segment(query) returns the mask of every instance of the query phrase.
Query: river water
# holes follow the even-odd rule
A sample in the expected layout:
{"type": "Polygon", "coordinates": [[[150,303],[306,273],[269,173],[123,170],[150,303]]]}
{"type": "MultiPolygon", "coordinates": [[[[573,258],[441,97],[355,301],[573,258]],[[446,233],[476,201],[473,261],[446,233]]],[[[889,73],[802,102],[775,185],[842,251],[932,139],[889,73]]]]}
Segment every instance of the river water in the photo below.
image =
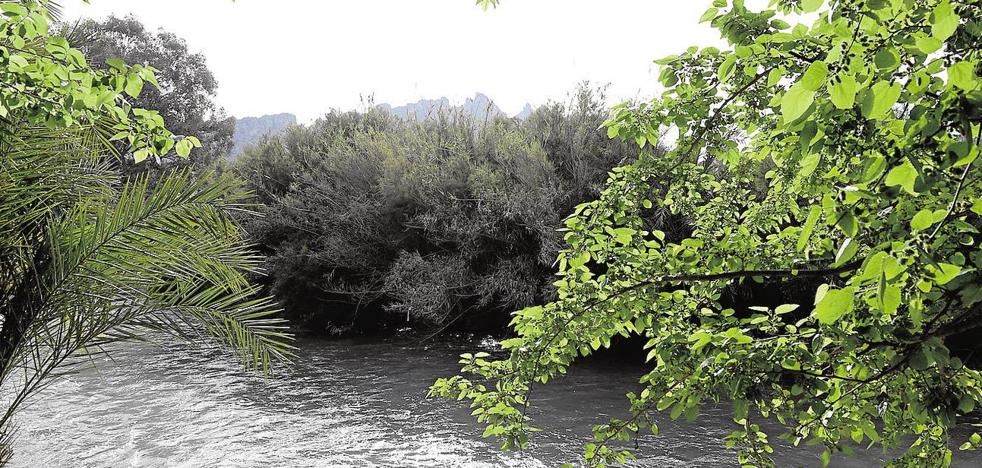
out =
{"type": "MultiPolygon", "coordinates": [[[[274,466],[511,467],[557,466],[565,462],[576,462],[582,444],[589,439],[589,427],[611,416],[625,416],[625,389],[635,386],[641,370],[636,366],[594,361],[574,368],[566,378],[536,389],[532,415],[545,432],[535,435],[531,449],[521,453],[500,453],[493,441],[480,438],[481,428],[470,416],[466,405],[424,398],[429,384],[436,378],[454,373],[458,354],[494,346],[491,341],[462,340],[423,344],[410,341],[334,341],[301,339],[297,362],[268,380],[242,371],[236,363],[216,350],[169,342],[161,344],[125,344],[73,375],[60,379],[20,412],[16,421],[13,467],[144,466],[196,467],[201,466],[262,467],[274,466]]],[[[707,408],[696,422],[661,421],[661,435],[640,437],[635,466],[654,467],[690,466],[695,467],[736,466],[735,457],[719,440],[735,428],[724,408],[707,408]]],[[[778,466],[818,466],[817,450],[777,447],[778,466]]],[[[833,466],[878,466],[887,458],[877,450],[851,458],[833,458],[833,466]]],[[[982,458],[955,454],[960,466],[981,466],[982,458]]]]}

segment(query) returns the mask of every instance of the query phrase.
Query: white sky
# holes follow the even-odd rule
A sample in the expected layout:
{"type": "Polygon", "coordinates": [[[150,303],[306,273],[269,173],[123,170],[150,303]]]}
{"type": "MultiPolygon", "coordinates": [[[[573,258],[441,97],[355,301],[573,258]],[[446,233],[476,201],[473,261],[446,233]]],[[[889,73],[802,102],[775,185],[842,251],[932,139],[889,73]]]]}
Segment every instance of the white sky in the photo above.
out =
{"type": "Polygon", "coordinates": [[[80,0],[63,0],[68,19],[80,16],[98,17],[132,14],[152,28],[162,27],[186,39],[191,49],[204,54],[219,83],[218,102],[236,117],[285,112],[296,113],[301,121],[309,121],[333,108],[348,109],[362,108],[362,96],[374,95],[375,102],[399,105],[425,98],[448,97],[456,104],[478,92],[485,93],[510,115],[519,112],[526,101],[538,106],[549,99],[564,100],[580,80],[609,84],[612,101],[649,96],[657,92],[657,67],[651,60],[683,50],[690,45],[714,45],[720,42],[718,34],[697,19],[710,4],[710,0],[503,0],[498,8],[485,12],[470,0],[202,0],[92,0],[88,6],[80,0]]]}

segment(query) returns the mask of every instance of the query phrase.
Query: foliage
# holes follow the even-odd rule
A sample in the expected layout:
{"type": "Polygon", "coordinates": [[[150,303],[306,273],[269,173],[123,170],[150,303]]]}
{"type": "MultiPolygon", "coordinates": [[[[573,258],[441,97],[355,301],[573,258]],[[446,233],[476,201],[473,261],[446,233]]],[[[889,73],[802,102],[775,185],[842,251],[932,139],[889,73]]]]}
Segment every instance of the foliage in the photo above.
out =
{"type": "Polygon", "coordinates": [[[0,416],[0,439],[8,436],[13,412],[55,376],[114,341],[142,338],[148,331],[163,331],[194,339],[202,330],[239,352],[246,365],[266,371],[273,361],[286,357],[291,350],[271,300],[256,297],[256,288],[246,282],[246,275],[257,270],[260,260],[246,249],[231,214],[245,209],[246,192],[229,177],[191,177],[187,171],[174,172],[150,189],[148,177],[133,178],[120,187],[111,141],[125,141],[139,160],[173,150],[186,157],[198,141],[192,137],[176,138],[165,127],[159,113],[132,107],[128,100],[139,95],[145,83],[156,84],[152,67],[114,63],[108,71],[91,70],[83,54],[62,38],[47,35],[52,20],[43,3],[2,1],[0,5],[0,159],[0,380],[7,409],[0,416]]]}
{"type": "MultiPolygon", "coordinates": [[[[109,68],[122,62],[153,67],[160,86],[148,86],[130,100],[134,107],[157,111],[163,118],[169,130],[180,135],[194,135],[203,143],[203,147],[193,149],[189,158],[180,158],[173,154],[164,161],[171,165],[192,162],[201,169],[227,157],[232,149],[235,120],[227,115],[213,102],[217,89],[217,81],[207,66],[205,58],[201,53],[190,53],[186,42],[172,33],[161,30],[156,32],[148,31],[135,17],[129,16],[122,18],[111,16],[101,21],[86,20],[65,28],[64,32],[74,46],[81,50],[95,68],[109,68]]],[[[130,171],[142,171],[152,166],[143,164],[129,166],[130,171]]]]}
{"type": "Polygon", "coordinates": [[[158,113],[133,108],[125,100],[137,96],[146,82],[156,83],[154,68],[138,64],[131,66],[117,62],[107,71],[92,71],[81,51],[71,47],[65,38],[48,36],[51,18],[45,9],[35,2],[3,1],[0,7],[3,17],[0,39],[3,43],[2,58],[4,65],[0,72],[0,118],[8,120],[18,117],[32,125],[53,128],[65,128],[89,122],[114,141],[125,141],[132,147],[134,158],[141,161],[152,155],[165,154],[174,149],[187,156],[196,138],[176,139],[166,130],[158,113]]]}
{"type": "Polygon", "coordinates": [[[610,141],[598,129],[606,115],[598,91],[582,88],[570,105],[553,104],[540,108],[524,123],[502,118],[481,124],[459,114],[415,122],[403,121],[374,109],[366,113],[331,113],[309,127],[295,127],[248,150],[238,160],[234,170],[248,180],[266,208],[264,217],[247,221],[246,228],[255,242],[267,249],[270,286],[292,317],[314,326],[347,330],[356,320],[368,327],[411,321],[420,324],[449,323],[457,319],[482,328],[501,326],[507,319],[507,311],[551,298],[551,263],[559,249],[561,214],[596,195],[607,169],[636,154],[629,145],[610,141]]]}
{"type": "MultiPolygon", "coordinates": [[[[495,361],[484,355],[463,356],[465,374],[436,382],[432,394],[469,400],[487,435],[503,437],[506,449],[525,445],[530,428],[525,412],[533,383],[543,384],[562,375],[577,357],[609,345],[617,335],[646,337],[650,370],[641,379],[642,391],[629,394],[631,417],[595,427],[596,440],[585,447],[585,459],[594,466],[623,461],[631,455],[617,446],[637,430],[653,429],[656,413],[695,418],[703,405],[730,400],[736,427],[725,443],[738,449],[740,464],[770,466],[772,446],[756,420],[769,417],[787,428],[781,437],[792,444],[820,444],[822,464],[858,445],[908,448],[894,466],[949,465],[949,432],[982,402],[977,336],[982,317],[980,172],[977,166],[982,110],[981,62],[982,2],[975,0],[776,0],[768,10],[752,11],[739,0],[717,0],[703,16],[729,42],[728,49],[696,48],[659,60],[664,94],[650,103],[617,106],[607,124],[608,135],[648,146],[665,129],[677,134],[673,150],[664,155],[646,153],[635,163],[616,168],[599,200],[579,206],[565,224],[566,249],[559,256],[558,301],[514,313],[515,337],[504,342],[509,357],[495,361]],[[685,216],[692,228],[688,236],[669,235],[644,227],[645,212],[661,207],[685,216]],[[752,307],[732,306],[731,288],[768,290],[752,307]]],[[[973,435],[961,448],[977,449],[980,438],[973,435]]]]}

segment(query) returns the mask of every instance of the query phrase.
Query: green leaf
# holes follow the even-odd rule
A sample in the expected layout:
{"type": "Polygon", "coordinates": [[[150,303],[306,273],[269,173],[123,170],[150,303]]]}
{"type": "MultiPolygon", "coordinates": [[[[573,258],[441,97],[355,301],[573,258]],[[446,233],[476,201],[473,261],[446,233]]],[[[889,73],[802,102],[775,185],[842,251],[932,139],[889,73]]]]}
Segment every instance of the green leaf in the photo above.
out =
{"type": "Polygon", "coordinates": [[[175,145],[175,149],[178,155],[183,158],[187,158],[190,154],[192,148],[192,144],[187,138],[177,141],[175,145]]]}
{"type": "Polygon", "coordinates": [[[785,94],[781,100],[781,111],[785,123],[788,124],[797,120],[805,114],[814,101],[815,91],[808,89],[799,83],[792,86],[785,94]]]}
{"type": "Polygon", "coordinates": [[[975,65],[973,62],[961,61],[950,66],[947,71],[949,84],[967,91],[975,90],[979,85],[979,80],[975,73],[975,65]]]}
{"type": "Polygon", "coordinates": [[[816,288],[815,299],[814,297],[813,305],[817,305],[824,297],[830,288],[829,284],[825,283],[827,284],[822,284],[816,288]]]}
{"type": "Polygon", "coordinates": [[[931,361],[929,357],[925,352],[925,351],[922,347],[915,352],[911,356],[909,362],[911,368],[915,370],[925,370],[931,365],[931,361]]]}
{"type": "Polygon", "coordinates": [[[821,466],[825,467],[830,465],[831,458],[831,454],[830,450],[827,448],[821,453],[820,458],[821,466]]]}
{"type": "Polygon", "coordinates": [[[690,341],[695,341],[692,345],[692,351],[699,351],[712,341],[712,335],[704,332],[699,332],[699,333],[690,337],[690,341]]]}
{"type": "Polygon", "coordinates": [[[887,175],[885,181],[885,185],[890,186],[901,186],[907,192],[913,195],[919,194],[914,189],[914,185],[918,175],[916,168],[906,158],[902,164],[891,169],[887,175]]]}
{"type": "Polygon", "coordinates": [[[806,177],[810,175],[814,172],[818,165],[821,160],[821,153],[813,153],[801,159],[799,174],[802,177],[806,177]]]}
{"type": "Polygon", "coordinates": [[[776,307],[775,310],[775,314],[781,315],[792,312],[800,307],[798,304],[784,304],[776,307]]]}
{"type": "Polygon", "coordinates": [[[775,19],[770,22],[771,26],[775,28],[775,29],[782,30],[790,28],[790,24],[783,20],[777,19],[775,19]]]}
{"type": "Polygon", "coordinates": [[[821,206],[812,206],[801,233],[797,243],[797,249],[799,252],[804,251],[810,238],[816,224],[822,212],[821,206]]]}
{"type": "Polygon", "coordinates": [[[872,88],[868,90],[862,104],[862,112],[865,117],[874,120],[878,120],[884,118],[900,97],[902,89],[899,83],[890,83],[886,81],[881,81],[874,84],[872,88]]]}
{"type": "Polygon", "coordinates": [[[773,69],[768,73],[767,82],[767,86],[770,87],[777,85],[784,76],[785,71],[782,67],[778,67],[773,69]]]}
{"type": "Polygon", "coordinates": [[[925,37],[919,37],[915,39],[915,44],[923,53],[928,54],[938,51],[943,46],[943,42],[937,38],[932,36],[927,36],[925,37]]]}
{"type": "Polygon", "coordinates": [[[977,145],[972,145],[971,150],[967,151],[965,155],[960,157],[954,164],[953,167],[960,167],[965,165],[970,164],[980,155],[980,149],[977,145]]]}
{"type": "Polygon", "coordinates": [[[975,408],[975,400],[971,396],[966,394],[961,397],[959,401],[958,409],[963,413],[967,414],[972,412],[975,408]]]}
{"type": "Polygon", "coordinates": [[[882,305],[882,310],[884,314],[889,315],[896,313],[902,301],[900,288],[894,285],[890,285],[884,287],[880,297],[882,305]]]}
{"type": "Polygon", "coordinates": [[[944,41],[954,34],[958,26],[960,19],[952,7],[949,0],[942,0],[935,8],[930,16],[931,30],[934,37],[940,41],[944,41]]]}
{"type": "Polygon", "coordinates": [[[524,309],[520,311],[520,314],[530,319],[535,319],[537,320],[543,317],[543,306],[534,306],[530,307],[524,309]]]}
{"type": "Polygon", "coordinates": [[[851,311],[853,307],[855,292],[854,288],[849,287],[842,289],[829,289],[821,300],[815,307],[814,314],[821,324],[826,325],[833,324],[843,316],[851,311]]]}
{"type": "Polygon", "coordinates": [[[825,83],[829,73],[828,65],[823,61],[814,61],[809,67],[803,75],[800,82],[805,89],[812,91],[818,91],[825,83]]]}
{"type": "Polygon", "coordinates": [[[923,230],[928,228],[935,223],[934,216],[932,211],[927,209],[921,209],[911,220],[910,225],[913,231],[918,231],[923,230]]]}
{"type": "Polygon", "coordinates": [[[134,160],[137,163],[143,162],[150,155],[149,150],[145,149],[136,150],[133,154],[134,160]]]}
{"type": "Polygon", "coordinates": [[[858,90],[858,86],[856,80],[852,75],[847,74],[841,76],[829,86],[830,97],[833,104],[840,109],[848,109],[853,107],[855,103],[855,98],[858,90]]]}
{"type": "Polygon", "coordinates": [[[110,58],[105,61],[107,65],[116,70],[120,71],[124,71],[128,68],[125,62],[117,58],[110,58]]]}
{"type": "Polygon", "coordinates": [[[573,269],[578,268],[586,264],[590,259],[590,253],[587,251],[580,251],[575,255],[570,258],[569,263],[570,268],[573,269]]]}
{"type": "Polygon", "coordinates": [[[509,339],[503,340],[500,344],[503,349],[510,349],[518,347],[524,345],[524,341],[520,338],[511,338],[509,339]]]}
{"type": "Polygon", "coordinates": [[[853,237],[857,234],[859,226],[857,219],[849,209],[839,215],[839,219],[836,223],[836,227],[840,229],[846,237],[853,237]]]}
{"type": "Polygon", "coordinates": [[[841,244],[837,252],[833,267],[841,266],[853,258],[857,252],[858,246],[856,242],[854,242],[853,238],[847,238],[841,244]]]}
{"type": "Polygon", "coordinates": [[[707,9],[700,18],[699,21],[701,23],[714,19],[718,13],[718,8],[712,7],[707,9]]]}
{"type": "Polygon", "coordinates": [[[143,85],[143,81],[137,74],[131,73],[126,76],[126,82],[124,90],[128,95],[134,98],[138,97],[142,91],[143,85]]]}
{"type": "Polygon", "coordinates": [[[607,135],[608,138],[612,139],[617,137],[618,133],[618,127],[614,126],[615,125],[611,125],[609,126],[608,126],[606,131],[607,135]]]}
{"type": "Polygon", "coordinates": [[[730,55],[722,62],[718,70],[718,78],[720,82],[725,82],[732,76],[735,69],[736,55],[730,55]]]}
{"type": "Polygon", "coordinates": [[[745,399],[740,398],[732,400],[734,419],[738,421],[744,420],[748,417],[749,413],[749,408],[748,401],[745,399]]]}
{"type": "Polygon", "coordinates": [[[671,87],[678,83],[679,78],[673,69],[668,67],[664,67],[661,71],[659,76],[659,80],[663,86],[667,87],[671,87]]]}
{"type": "Polygon", "coordinates": [[[19,54],[12,54],[8,56],[8,60],[11,65],[15,65],[10,70],[17,71],[22,70],[30,65],[30,62],[23,55],[19,54]]]}
{"type": "Polygon", "coordinates": [[[0,4],[0,9],[6,16],[11,17],[15,17],[24,16],[28,15],[28,11],[25,7],[21,5],[16,2],[5,2],[0,4]]]}
{"type": "Polygon", "coordinates": [[[783,359],[781,363],[782,368],[792,370],[801,370],[801,366],[799,362],[793,358],[788,358],[783,359]]]}
{"type": "Polygon", "coordinates": [[[900,57],[896,50],[892,48],[886,48],[877,52],[874,57],[874,62],[877,67],[882,70],[891,70],[897,67],[900,62],[900,57]]]}
{"type": "Polygon", "coordinates": [[[823,4],[825,0],[801,0],[800,6],[804,12],[809,13],[817,11],[823,4]]]}
{"type": "Polygon", "coordinates": [[[675,62],[679,57],[678,55],[674,54],[656,60],[653,62],[659,65],[666,65],[675,62]]]}
{"type": "Polygon", "coordinates": [[[948,283],[956,277],[961,271],[961,267],[952,264],[944,263],[939,263],[936,268],[933,264],[926,267],[933,272],[935,282],[940,285],[943,285],[948,283]]]}

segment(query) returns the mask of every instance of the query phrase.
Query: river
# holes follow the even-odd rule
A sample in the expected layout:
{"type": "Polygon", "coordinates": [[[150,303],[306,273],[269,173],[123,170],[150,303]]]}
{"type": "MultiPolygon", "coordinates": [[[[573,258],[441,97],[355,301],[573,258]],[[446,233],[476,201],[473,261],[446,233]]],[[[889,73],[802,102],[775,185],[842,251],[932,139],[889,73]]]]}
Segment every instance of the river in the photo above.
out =
{"type": "MultiPolygon", "coordinates": [[[[481,428],[470,416],[466,405],[424,398],[429,384],[438,377],[454,373],[458,354],[494,345],[490,340],[458,340],[424,344],[411,341],[300,340],[297,362],[269,379],[247,373],[219,351],[174,342],[126,344],[92,360],[92,364],[57,381],[17,415],[12,467],[149,466],[197,467],[202,466],[257,467],[279,466],[510,467],[556,466],[565,462],[575,462],[592,424],[603,422],[607,416],[625,416],[625,389],[635,387],[640,368],[598,361],[574,367],[566,378],[536,389],[533,416],[545,432],[535,435],[531,449],[521,453],[498,451],[493,441],[480,438],[481,428]]],[[[659,436],[641,436],[634,466],[653,467],[693,466],[698,467],[735,466],[735,454],[722,446],[720,439],[735,428],[724,407],[707,408],[695,422],[663,420],[659,436]]],[[[778,466],[818,466],[817,450],[777,447],[778,466]]],[[[833,457],[833,466],[880,466],[886,458],[880,451],[868,451],[853,458],[833,457]]],[[[982,466],[982,458],[955,453],[958,466],[982,466]]]]}

